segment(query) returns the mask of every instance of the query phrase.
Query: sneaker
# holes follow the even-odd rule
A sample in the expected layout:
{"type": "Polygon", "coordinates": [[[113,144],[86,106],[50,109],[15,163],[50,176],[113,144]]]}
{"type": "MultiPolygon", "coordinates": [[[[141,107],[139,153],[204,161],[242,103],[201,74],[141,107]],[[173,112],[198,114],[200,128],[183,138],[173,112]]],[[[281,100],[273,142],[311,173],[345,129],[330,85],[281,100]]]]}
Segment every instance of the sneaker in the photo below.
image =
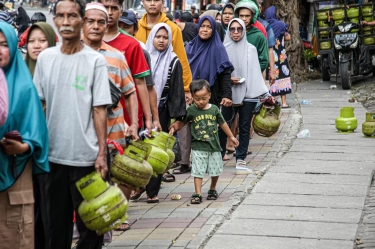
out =
{"type": "Polygon", "coordinates": [[[253,172],[252,170],[246,167],[246,162],[243,160],[237,160],[236,165],[236,174],[252,174],[253,172]]]}

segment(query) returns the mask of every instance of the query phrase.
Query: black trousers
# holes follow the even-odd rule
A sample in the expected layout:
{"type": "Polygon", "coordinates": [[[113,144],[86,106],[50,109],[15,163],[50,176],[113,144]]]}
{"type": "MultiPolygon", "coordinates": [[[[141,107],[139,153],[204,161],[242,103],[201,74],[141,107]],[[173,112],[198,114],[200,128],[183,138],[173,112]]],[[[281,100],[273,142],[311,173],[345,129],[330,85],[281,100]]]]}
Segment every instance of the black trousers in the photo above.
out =
{"type": "MultiPolygon", "coordinates": [[[[146,189],[147,196],[151,198],[157,196],[160,190],[162,179],[162,174],[161,174],[156,177],[151,177],[150,182],[147,184],[146,189]]],[[[163,131],[168,133],[171,119],[168,110],[167,105],[162,106],[164,107],[158,107],[160,124],[161,126],[163,131]]]]}
{"type": "MultiPolygon", "coordinates": [[[[94,166],[88,167],[76,167],[57,164],[50,162],[50,167],[51,171],[46,182],[47,194],[49,198],[48,207],[50,226],[50,248],[57,249],[70,249],[72,244],[73,224],[73,212],[75,209],[76,212],[83,199],[81,195],[76,187],[75,183],[83,177],[96,170],[94,166]]],[[[103,244],[103,236],[98,236],[95,231],[88,230],[83,223],[77,212],[76,219],[76,223],[80,238],[77,245],[77,249],[101,249],[103,244]]]]}
{"type": "Polygon", "coordinates": [[[49,242],[50,237],[49,232],[49,228],[50,224],[49,219],[47,207],[48,202],[47,195],[46,183],[48,178],[48,174],[42,174],[33,176],[34,196],[35,202],[34,206],[35,218],[35,248],[40,249],[50,249],[49,242]]]}

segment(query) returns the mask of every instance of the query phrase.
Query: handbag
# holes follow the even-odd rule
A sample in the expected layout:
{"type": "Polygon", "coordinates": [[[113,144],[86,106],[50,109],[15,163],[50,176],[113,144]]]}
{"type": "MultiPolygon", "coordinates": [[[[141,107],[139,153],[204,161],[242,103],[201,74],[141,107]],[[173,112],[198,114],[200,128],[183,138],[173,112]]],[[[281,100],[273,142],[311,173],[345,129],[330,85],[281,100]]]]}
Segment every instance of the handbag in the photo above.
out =
{"type": "MultiPolygon", "coordinates": [[[[18,131],[14,130],[14,131],[9,132],[4,135],[4,138],[11,140],[16,140],[14,141],[22,142],[22,137],[18,131]]],[[[18,175],[16,165],[16,155],[13,155],[13,159],[12,168],[13,177],[16,178],[18,175]]],[[[1,148],[5,150],[3,143],[0,143],[1,148]]]]}
{"type": "Polygon", "coordinates": [[[121,98],[122,93],[120,88],[115,84],[111,78],[109,78],[110,93],[111,93],[112,104],[107,107],[110,109],[117,108],[118,106],[118,104],[121,98]]]}

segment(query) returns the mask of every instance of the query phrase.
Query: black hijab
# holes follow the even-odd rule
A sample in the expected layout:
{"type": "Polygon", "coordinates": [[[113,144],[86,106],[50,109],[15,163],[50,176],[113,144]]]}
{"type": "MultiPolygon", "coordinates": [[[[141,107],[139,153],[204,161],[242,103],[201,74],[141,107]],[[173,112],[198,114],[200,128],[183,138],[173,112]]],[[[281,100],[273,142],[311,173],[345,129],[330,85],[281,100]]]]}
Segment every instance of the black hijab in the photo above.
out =
{"type": "Polygon", "coordinates": [[[22,7],[18,7],[18,14],[16,19],[16,23],[19,27],[18,32],[18,36],[20,36],[28,27],[30,22],[30,18],[29,17],[27,14],[26,10],[22,7]]]}

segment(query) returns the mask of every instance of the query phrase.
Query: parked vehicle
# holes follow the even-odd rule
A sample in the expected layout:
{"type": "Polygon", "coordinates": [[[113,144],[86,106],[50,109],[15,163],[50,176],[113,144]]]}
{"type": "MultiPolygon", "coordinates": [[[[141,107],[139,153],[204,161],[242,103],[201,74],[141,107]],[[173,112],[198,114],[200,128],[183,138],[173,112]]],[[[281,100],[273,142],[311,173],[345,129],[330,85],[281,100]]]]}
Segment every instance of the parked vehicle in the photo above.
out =
{"type": "Polygon", "coordinates": [[[375,65],[372,64],[371,55],[375,53],[375,35],[373,32],[373,27],[360,25],[362,20],[371,21],[374,19],[374,12],[375,2],[370,2],[362,5],[354,4],[348,4],[350,0],[343,0],[343,4],[334,7],[330,6],[326,9],[318,8],[318,5],[328,1],[322,0],[314,0],[314,8],[316,31],[316,35],[318,42],[318,49],[319,53],[318,58],[320,62],[322,74],[322,79],[325,81],[330,80],[330,74],[336,74],[336,78],[339,74],[341,83],[343,89],[350,89],[352,84],[352,76],[367,75],[373,72],[375,77],[375,65]]]}

